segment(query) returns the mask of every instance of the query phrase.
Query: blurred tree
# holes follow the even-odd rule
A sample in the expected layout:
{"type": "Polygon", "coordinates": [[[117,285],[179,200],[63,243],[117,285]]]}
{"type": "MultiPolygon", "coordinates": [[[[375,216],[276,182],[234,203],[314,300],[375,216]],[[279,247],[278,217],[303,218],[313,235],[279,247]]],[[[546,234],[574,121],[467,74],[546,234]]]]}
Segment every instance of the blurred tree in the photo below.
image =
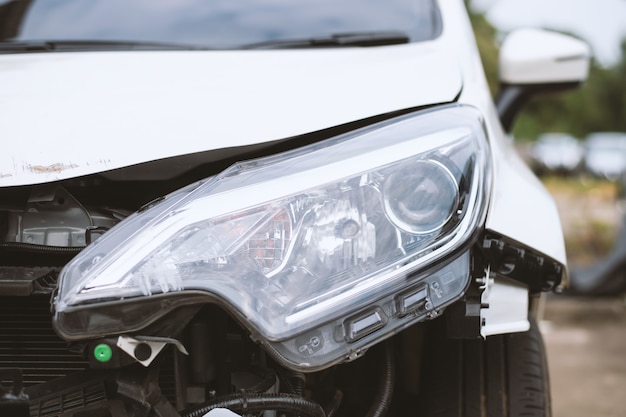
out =
{"type": "Polygon", "coordinates": [[[498,48],[496,39],[497,33],[496,29],[490,24],[483,14],[475,12],[468,6],[468,11],[483,65],[492,96],[494,96],[498,89],[498,48]]]}

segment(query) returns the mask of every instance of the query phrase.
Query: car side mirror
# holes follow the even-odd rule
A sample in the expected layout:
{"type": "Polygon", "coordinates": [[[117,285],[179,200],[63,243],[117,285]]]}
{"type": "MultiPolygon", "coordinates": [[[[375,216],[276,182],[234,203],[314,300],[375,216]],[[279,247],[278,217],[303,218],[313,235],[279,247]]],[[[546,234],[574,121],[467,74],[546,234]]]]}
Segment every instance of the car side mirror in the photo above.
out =
{"type": "Polygon", "coordinates": [[[509,34],[505,39],[501,47],[499,62],[499,78],[501,86],[496,102],[498,113],[503,127],[506,131],[510,131],[514,120],[523,105],[532,97],[538,94],[568,90],[579,86],[588,76],[590,60],[590,48],[586,43],[570,36],[558,33],[537,29],[520,29],[509,34]]]}

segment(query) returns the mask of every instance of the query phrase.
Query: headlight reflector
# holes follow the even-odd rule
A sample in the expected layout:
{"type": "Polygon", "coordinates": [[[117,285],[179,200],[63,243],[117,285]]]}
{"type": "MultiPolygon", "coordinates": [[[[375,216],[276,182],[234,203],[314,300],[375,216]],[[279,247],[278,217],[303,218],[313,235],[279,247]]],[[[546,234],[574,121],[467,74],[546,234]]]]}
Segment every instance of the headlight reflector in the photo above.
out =
{"type": "Polygon", "coordinates": [[[416,234],[424,234],[431,233],[443,227],[452,216],[457,208],[459,197],[459,189],[455,179],[450,171],[440,163],[429,160],[418,160],[395,172],[386,179],[383,189],[383,195],[386,212],[392,222],[404,231],[416,234]]]}
{"type": "Polygon", "coordinates": [[[458,256],[483,221],[488,191],[488,148],[479,113],[470,107],[451,106],[443,110],[424,112],[391,120],[288,153],[235,165],[217,176],[174,193],[155,206],[134,214],[88,247],[61,272],[55,319],[56,330],[70,340],[138,330],[167,313],[169,309],[145,309],[129,315],[133,301],[156,295],[176,298],[203,292],[224,306],[283,361],[299,369],[315,369],[337,362],[389,334],[435,312],[460,297],[469,279],[467,255],[458,256]],[[434,264],[454,255],[455,261],[440,262],[443,267],[434,264]]]}

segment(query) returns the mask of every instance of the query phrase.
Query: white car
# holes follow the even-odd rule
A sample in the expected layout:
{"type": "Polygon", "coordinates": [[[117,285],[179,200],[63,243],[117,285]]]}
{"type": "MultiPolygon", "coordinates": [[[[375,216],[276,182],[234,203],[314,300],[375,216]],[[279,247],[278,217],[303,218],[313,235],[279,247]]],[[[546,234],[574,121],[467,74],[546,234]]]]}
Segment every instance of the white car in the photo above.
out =
{"type": "Polygon", "coordinates": [[[620,132],[594,132],[587,136],[584,143],[584,163],[586,171],[594,176],[614,181],[620,178],[626,171],[626,133],[620,132]]]}
{"type": "Polygon", "coordinates": [[[539,175],[548,173],[567,174],[573,174],[580,170],[583,161],[584,151],[583,147],[577,139],[569,134],[565,133],[546,133],[539,136],[537,140],[533,145],[531,151],[531,165],[534,171],[539,175]]]}
{"type": "Polygon", "coordinates": [[[0,415],[83,417],[245,415],[372,416],[417,414],[427,416],[549,416],[550,404],[545,353],[533,313],[541,293],[567,285],[566,258],[558,215],[552,199],[512,149],[507,133],[521,104],[534,93],[576,85],[586,78],[590,50],[577,40],[535,29],[511,33],[501,48],[500,78],[503,88],[495,104],[490,96],[464,3],[460,0],[326,1],[253,0],[249,1],[14,0],[0,2],[0,135],[4,143],[0,158],[0,415]]]}

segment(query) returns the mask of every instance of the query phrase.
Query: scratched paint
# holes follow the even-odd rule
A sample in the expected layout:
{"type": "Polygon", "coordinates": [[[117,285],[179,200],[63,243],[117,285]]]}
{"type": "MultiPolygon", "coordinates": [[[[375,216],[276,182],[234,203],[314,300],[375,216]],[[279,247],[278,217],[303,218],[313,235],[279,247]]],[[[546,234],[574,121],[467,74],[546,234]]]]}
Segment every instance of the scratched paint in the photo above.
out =
{"type": "Polygon", "coordinates": [[[32,173],[42,174],[51,173],[58,173],[68,169],[78,168],[78,165],[74,164],[65,165],[65,164],[57,163],[50,165],[46,166],[36,165],[35,166],[29,165],[28,168],[32,173]]]}

